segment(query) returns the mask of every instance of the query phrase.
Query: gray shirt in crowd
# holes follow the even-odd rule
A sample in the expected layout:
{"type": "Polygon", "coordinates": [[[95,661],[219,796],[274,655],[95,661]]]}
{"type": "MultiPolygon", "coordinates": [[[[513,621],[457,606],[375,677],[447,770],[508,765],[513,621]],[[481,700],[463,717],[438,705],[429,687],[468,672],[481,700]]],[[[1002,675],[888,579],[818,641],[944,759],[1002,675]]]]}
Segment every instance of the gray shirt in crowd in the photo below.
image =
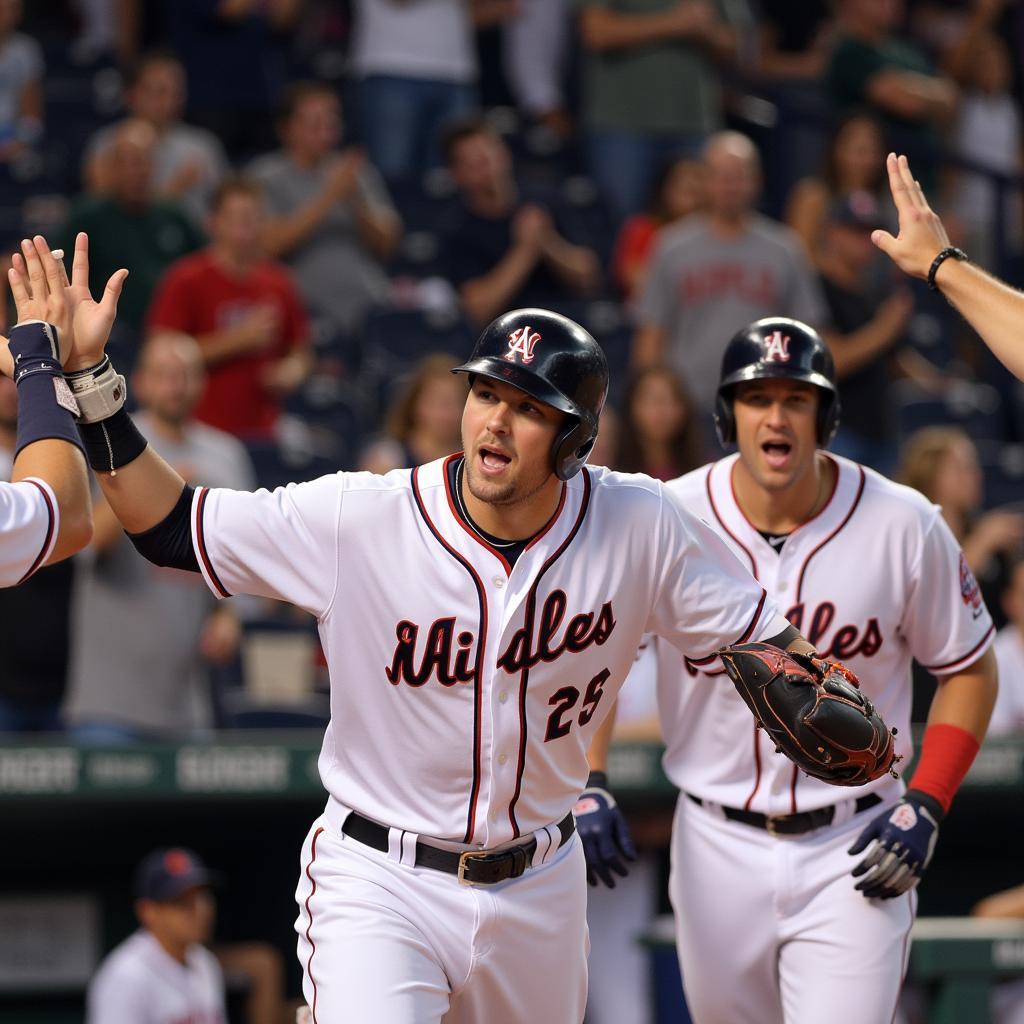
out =
{"type": "MultiPolygon", "coordinates": [[[[202,226],[215,190],[227,172],[229,164],[222,145],[215,135],[205,130],[181,122],[170,127],[159,139],[154,152],[154,183],[158,189],[164,189],[185,173],[192,179],[189,186],[173,198],[185,210],[197,225],[202,226]]],[[[113,124],[101,129],[92,136],[87,145],[84,157],[86,163],[111,148],[120,124],[113,124]]]]}
{"type": "Polygon", "coordinates": [[[733,238],[722,238],[712,233],[705,218],[697,215],[663,232],[650,266],[645,288],[637,310],[639,323],[659,326],[667,333],[665,360],[682,375],[697,408],[708,414],[713,408],[724,349],[733,335],[747,324],[767,316],[793,317],[818,328],[827,326],[828,316],[824,297],[791,229],[759,215],[752,217],[745,233],[733,238]]]}
{"type": "MultiPolygon", "coordinates": [[[[71,725],[86,723],[116,724],[146,732],[181,734],[209,723],[209,702],[198,644],[203,625],[216,602],[199,573],[157,567],[144,559],[123,535],[111,549],[100,554],[88,550],[81,557],[72,607],[72,643],[65,717],[71,725]]],[[[252,464],[243,446],[235,437],[200,423],[191,424],[182,443],[171,443],[157,434],[144,412],[133,417],[156,451],[193,484],[250,490],[254,485],[252,464]]]]}
{"type": "MultiPolygon", "coordinates": [[[[280,257],[293,273],[313,318],[325,318],[333,329],[348,332],[358,330],[371,306],[387,303],[390,293],[389,279],[380,263],[366,248],[359,234],[354,215],[349,204],[338,202],[304,241],[280,257]]],[[[309,203],[325,188],[331,161],[327,160],[315,169],[299,168],[282,150],[257,159],[249,168],[249,174],[263,186],[268,209],[273,216],[287,216],[309,203]]],[[[357,182],[360,202],[395,213],[383,179],[370,164],[363,164],[357,182]]]]}

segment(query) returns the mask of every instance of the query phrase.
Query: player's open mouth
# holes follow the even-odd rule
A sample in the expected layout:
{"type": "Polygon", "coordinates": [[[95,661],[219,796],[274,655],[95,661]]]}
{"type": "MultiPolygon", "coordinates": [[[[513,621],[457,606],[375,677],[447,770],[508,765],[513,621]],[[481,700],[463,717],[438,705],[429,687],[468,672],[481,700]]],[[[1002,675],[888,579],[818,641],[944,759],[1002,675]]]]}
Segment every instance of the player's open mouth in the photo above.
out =
{"type": "Polygon", "coordinates": [[[762,450],[764,453],[768,464],[771,468],[780,469],[785,466],[791,453],[792,447],[788,442],[780,441],[767,441],[762,444],[762,450]]]}
{"type": "Polygon", "coordinates": [[[497,474],[502,472],[511,461],[510,457],[494,449],[481,447],[479,451],[480,459],[484,472],[490,474],[497,474]]]}

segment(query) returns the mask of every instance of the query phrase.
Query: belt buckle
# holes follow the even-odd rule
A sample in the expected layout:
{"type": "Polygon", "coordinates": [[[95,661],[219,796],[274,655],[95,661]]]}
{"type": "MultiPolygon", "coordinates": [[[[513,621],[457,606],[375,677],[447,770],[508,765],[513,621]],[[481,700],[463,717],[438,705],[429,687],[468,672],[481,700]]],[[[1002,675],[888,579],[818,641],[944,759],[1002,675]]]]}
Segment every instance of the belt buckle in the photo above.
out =
{"type": "Polygon", "coordinates": [[[458,882],[463,885],[472,886],[479,886],[487,883],[473,881],[465,877],[467,866],[467,861],[475,859],[484,859],[490,856],[489,852],[481,851],[465,851],[460,854],[457,874],[458,882]]]}
{"type": "Polygon", "coordinates": [[[788,833],[779,830],[778,826],[780,822],[783,822],[789,819],[792,815],[767,815],[765,825],[766,830],[771,836],[787,835],[788,833]]]}

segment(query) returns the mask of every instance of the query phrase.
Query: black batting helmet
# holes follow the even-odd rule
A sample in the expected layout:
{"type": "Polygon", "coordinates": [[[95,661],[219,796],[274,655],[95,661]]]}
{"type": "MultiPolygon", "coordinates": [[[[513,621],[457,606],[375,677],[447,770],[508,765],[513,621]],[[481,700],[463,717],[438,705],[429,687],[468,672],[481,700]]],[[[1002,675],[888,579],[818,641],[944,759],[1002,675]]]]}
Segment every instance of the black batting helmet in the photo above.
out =
{"type": "Polygon", "coordinates": [[[482,376],[507,383],[568,415],[567,424],[555,439],[552,455],[554,472],[561,480],[568,480],[582,468],[597,436],[599,418],[607,395],[609,374],[605,355],[596,341],[585,329],[565,316],[538,307],[511,311],[495,319],[481,334],[468,361],[451,372],[482,376]]]}
{"type": "Polygon", "coordinates": [[[720,442],[725,445],[735,442],[735,419],[733,411],[733,390],[740,382],[770,378],[782,378],[802,381],[815,385],[819,390],[817,433],[818,444],[824,448],[830,443],[838,426],[840,407],[833,359],[825,343],[816,331],[800,321],[781,317],[771,317],[756,321],[738,332],[730,341],[724,353],[715,407],[715,423],[720,442]]]}

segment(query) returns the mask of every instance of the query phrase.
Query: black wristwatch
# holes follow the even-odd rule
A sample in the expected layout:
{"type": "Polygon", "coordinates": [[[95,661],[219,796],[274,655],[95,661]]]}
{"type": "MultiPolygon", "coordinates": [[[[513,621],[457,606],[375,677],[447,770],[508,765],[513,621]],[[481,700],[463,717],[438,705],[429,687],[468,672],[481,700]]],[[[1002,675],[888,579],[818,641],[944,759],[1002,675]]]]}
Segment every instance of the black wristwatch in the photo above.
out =
{"type": "Polygon", "coordinates": [[[969,257],[964,251],[957,247],[953,246],[947,246],[939,252],[932,263],[928,272],[927,279],[928,285],[931,290],[935,291],[939,290],[935,280],[937,271],[944,261],[949,258],[953,258],[959,261],[968,261],[969,257]]]}

